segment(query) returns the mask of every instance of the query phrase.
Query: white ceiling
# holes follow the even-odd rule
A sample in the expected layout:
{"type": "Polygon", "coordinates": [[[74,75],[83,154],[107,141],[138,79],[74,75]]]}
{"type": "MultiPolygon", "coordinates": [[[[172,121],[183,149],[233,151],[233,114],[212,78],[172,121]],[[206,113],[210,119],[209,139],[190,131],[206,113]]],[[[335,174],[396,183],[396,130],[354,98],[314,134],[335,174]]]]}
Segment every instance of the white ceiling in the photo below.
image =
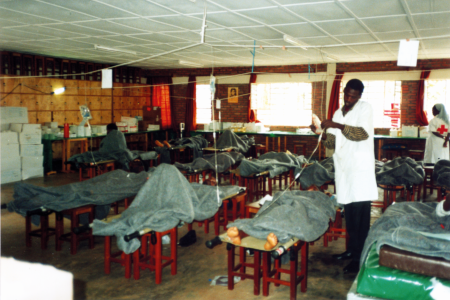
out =
{"type": "Polygon", "coordinates": [[[255,66],[288,65],[311,63],[334,62],[326,58],[326,54],[337,57],[340,62],[375,61],[396,60],[400,39],[420,39],[419,59],[450,58],[450,0],[250,0],[41,0],[0,0],[0,50],[112,64],[122,64],[155,55],[161,56],[131,64],[139,67],[151,69],[180,68],[179,60],[195,62],[207,67],[242,66],[252,66],[251,46],[256,40],[255,66]],[[205,4],[207,12],[205,44],[164,55],[160,54],[199,43],[205,4]],[[290,35],[313,47],[306,50],[295,48],[283,41],[283,34],[290,35]],[[94,50],[94,44],[127,50],[136,51],[136,55],[94,50]],[[288,48],[285,52],[280,48],[284,45],[288,48]],[[266,46],[262,50],[259,45],[266,46]]]}

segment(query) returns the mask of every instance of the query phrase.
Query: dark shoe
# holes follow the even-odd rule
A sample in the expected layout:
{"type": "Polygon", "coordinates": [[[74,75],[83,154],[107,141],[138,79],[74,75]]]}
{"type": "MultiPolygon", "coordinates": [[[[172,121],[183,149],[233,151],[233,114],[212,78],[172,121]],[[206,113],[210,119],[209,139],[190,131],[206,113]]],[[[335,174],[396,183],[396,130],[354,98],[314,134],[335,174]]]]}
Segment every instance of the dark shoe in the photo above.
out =
{"type": "Polygon", "coordinates": [[[353,257],[353,253],[348,251],[346,251],[340,254],[334,255],[331,256],[335,259],[340,260],[342,260],[349,259],[353,257]]]}
{"type": "Polygon", "coordinates": [[[356,273],[358,272],[360,268],[359,267],[359,262],[357,261],[353,261],[347,265],[343,270],[344,274],[349,274],[356,273]]]}
{"type": "Polygon", "coordinates": [[[180,238],[179,243],[180,246],[183,247],[187,247],[195,243],[196,241],[196,233],[194,230],[190,230],[184,237],[180,238]]]}

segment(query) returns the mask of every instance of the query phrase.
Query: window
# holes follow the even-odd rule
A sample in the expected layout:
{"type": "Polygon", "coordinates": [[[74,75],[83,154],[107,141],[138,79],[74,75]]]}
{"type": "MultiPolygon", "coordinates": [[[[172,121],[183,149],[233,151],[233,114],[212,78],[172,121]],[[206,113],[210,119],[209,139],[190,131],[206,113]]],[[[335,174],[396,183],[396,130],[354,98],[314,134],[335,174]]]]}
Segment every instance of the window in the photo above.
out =
{"type": "Polygon", "coordinates": [[[262,84],[251,84],[251,108],[257,110],[257,119],[265,125],[278,126],[310,126],[312,118],[312,83],[266,83],[262,84]]]}
{"type": "MultiPolygon", "coordinates": [[[[398,127],[396,126],[392,126],[391,118],[385,115],[385,110],[391,110],[394,105],[400,107],[402,91],[401,90],[401,81],[363,81],[364,87],[364,91],[360,100],[370,103],[372,107],[374,116],[374,128],[385,128],[398,127]]],[[[343,90],[348,82],[341,82],[340,100],[341,108],[343,104],[343,90]]],[[[401,124],[400,119],[398,124],[401,124]]]]}
{"type": "Polygon", "coordinates": [[[197,114],[196,118],[196,122],[199,124],[205,124],[210,123],[212,118],[211,95],[210,86],[208,85],[204,85],[196,84],[196,114],[197,114]]]}
{"type": "Polygon", "coordinates": [[[441,103],[445,105],[448,113],[448,108],[450,104],[450,92],[446,90],[450,88],[450,80],[449,79],[445,80],[425,80],[424,106],[425,112],[426,110],[428,120],[431,120],[433,118],[432,109],[433,106],[438,103],[441,103]]]}

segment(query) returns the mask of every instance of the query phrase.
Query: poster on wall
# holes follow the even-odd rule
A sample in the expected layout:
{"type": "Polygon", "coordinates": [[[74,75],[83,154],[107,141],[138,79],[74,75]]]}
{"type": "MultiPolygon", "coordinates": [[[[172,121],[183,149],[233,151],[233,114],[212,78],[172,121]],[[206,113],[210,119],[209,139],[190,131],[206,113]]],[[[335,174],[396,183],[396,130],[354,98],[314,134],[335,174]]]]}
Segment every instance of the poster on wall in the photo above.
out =
{"type": "Polygon", "coordinates": [[[238,91],[239,91],[238,87],[229,87],[228,90],[228,103],[238,103],[238,95],[239,95],[238,91]]]}

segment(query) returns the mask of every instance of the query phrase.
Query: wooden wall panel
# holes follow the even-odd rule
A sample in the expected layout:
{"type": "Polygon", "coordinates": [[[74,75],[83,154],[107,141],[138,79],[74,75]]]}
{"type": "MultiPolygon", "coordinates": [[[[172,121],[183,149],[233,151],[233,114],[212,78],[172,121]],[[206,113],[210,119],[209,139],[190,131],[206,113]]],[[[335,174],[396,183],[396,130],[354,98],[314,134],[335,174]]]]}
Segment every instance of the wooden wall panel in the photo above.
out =
{"type": "Polygon", "coordinates": [[[121,121],[122,111],[123,110],[115,110],[114,113],[114,117],[113,122],[119,122],[121,121]]]}
{"type": "Polygon", "coordinates": [[[101,109],[101,98],[103,97],[94,96],[92,96],[88,98],[88,106],[91,111],[97,110],[101,109]]]}
{"type": "Polygon", "coordinates": [[[102,88],[101,91],[101,95],[104,96],[111,96],[113,92],[113,90],[111,88],[105,89],[102,88]]]}
{"type": "Polygon", "coordinates": [[[51,78],[37,78],[36,81],[36,88],[41,91],[41,92],[50,94],[53,90],[52,87],[51,78]]]}
{"type": "MultiPolygon", "coordinates": [[[[66,86],[66,83],[68,80],[53,78],[50,79],[51,90],[50,92],[56,91],[55,90],[66,86]]],[[[65,95],[69,94],[74,93],[74,89],[66,89],[66,91],[62,94],[60,95],[67,94],[65,95]]]]}
{"type": "Polygon", "coordinates": [[[116,96],[122,96],[123,94],[123,89],[121,87],[124,85],[120,83],[114,83],[113,86],[114,87],[113,91],[113,95],[116,96]]]}
{"type": "Polygon", "coordinates": [[[20,94],[15,94],[13,93],[4,98],[2,102],[3,102],[4,105],[2,106],[9,106],[20,107],[21,105],[21,99],[20,94]]]}
{"type": "Polygon", "coordinates": [[[101,124],[108,124],[112,122],[112,119],[111,110],[102,110],[101,113],[101,124]]]}
{"type": "Polygon", "coordinates": [[[21,106],[23,107],[27,107],[28,111],[36,111],[37,109],[37,104],[36,95],[34,94],[20,94],[21,100],[21,106]]]}
{"type": "Polygon", "coordinates": [[[42,124],[46,122],[51,122],[51,112],[49,111],[38,111],[37,114],[36,122],[42,124]]]}
{"type": "Polygon", "coordinates": [[[101,91],[101,82],[94,81],[90,81],[92,82],[89,82],[90,86],[91,89],[89,94],[92,96],[101,96],[102,92],[101,91]]]}
{"type": "Polygon", "coordinates": [[[65,99],[65,104],[66,102],[65,109],[69,111],[75,110],[79,110],[79,96],[66,96],[65,99]]]}
{"type": "Polygon", "coordinates": [[[37,110],[40,111],[50,111],[51,105],[51,95],[38,95],[36,96],[37,104],[37,110]]]}
{"type": "Polygon", "coordinates": [[[66,123],[66,112],[64,111],[54,111],[53,114],[53,120],[54,122],[58,122],[58,125],[64,125],[62,124],[66,123]]]}
{"type": "Polygon", "coordinates": [[[95,111],[91,111],[92,117],[92,119],[88,121],[93,125],[102,124],[102,111],[97,110],[95,111]]]}
{"type": "Polygon", "coordinates": [[[36,111],[32,111],[30,112],[29,110],[28,115],[28,122],[31,123],[37,123],[37,113],[36,111]]]}
{"type": "Polygon", "coordinates": [[[122,98],[124,97],[114,97],[113,105],[113,109],[116,110],[120,110],[122,107],[122,98]]]}
{"type": "Polygon", "coordinates": [[[78,81],[76,80],[64,80],[64,83],[63,83],[66,88],[64,95],[78,95],[79,90],[78,87],[78,81]]]}
{"type": "Polygon", "coordinates": [[[66,98],[71,96],[64,96],[64,94],[59,94],[61,95],[52,95],[51,98],[51,110],[54,111],[61,111],[66,109],[66,98]]]}
{"type": "Polygon", "coordinates": [[[41,90],[36,86],[36,78],[32,77],[34,78],[21,78],[20,81],[22,85],[21,92],[24,93],[30,93],[34,94],[37,92],[33,89],[41,90]]]}
{"type": "Polygon", "coordinates": [[[105,110],[105,109],[109,110],[111,109],[112,101],[112,97],[101,97],[100,108],[100,109],[105,110]]]}
{"type": "Polygon", "coordinates": [[[80,123],[81,122],[80,117],[80,115],[79,111],[66,111],[65,118],[66,116],[66,122],[71,125],[76,125],[80,123]]]}

